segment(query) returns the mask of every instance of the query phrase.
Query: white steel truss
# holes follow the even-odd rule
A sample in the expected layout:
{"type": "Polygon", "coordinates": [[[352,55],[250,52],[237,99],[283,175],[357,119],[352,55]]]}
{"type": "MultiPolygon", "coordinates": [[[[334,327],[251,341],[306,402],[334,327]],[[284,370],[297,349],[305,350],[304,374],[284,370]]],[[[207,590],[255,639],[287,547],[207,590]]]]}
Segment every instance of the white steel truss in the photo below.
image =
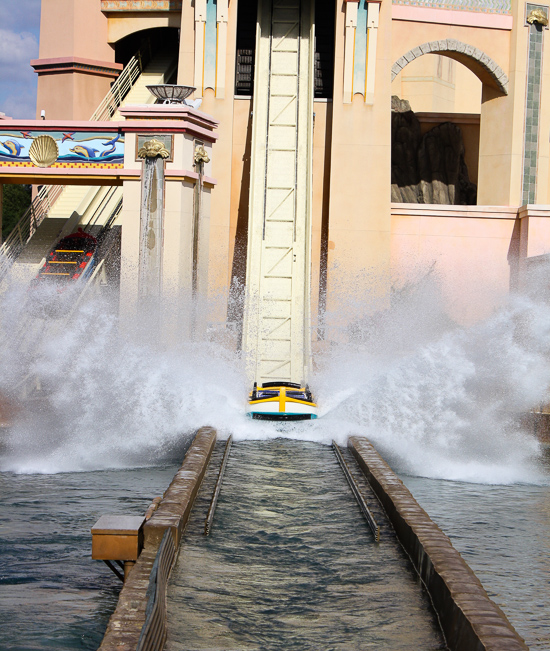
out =
{"type": "Polygon", "coordinates": [[[314,76],[313,0],[259,0],[253,114],[252,154],[247,269],[247,300],[243,338],[243,347],[249,363],[249,375],[259,383],[269,381],[285,381],[302,382],[307,379],[310,359],[310,304],[311,180],[314,76]]]}

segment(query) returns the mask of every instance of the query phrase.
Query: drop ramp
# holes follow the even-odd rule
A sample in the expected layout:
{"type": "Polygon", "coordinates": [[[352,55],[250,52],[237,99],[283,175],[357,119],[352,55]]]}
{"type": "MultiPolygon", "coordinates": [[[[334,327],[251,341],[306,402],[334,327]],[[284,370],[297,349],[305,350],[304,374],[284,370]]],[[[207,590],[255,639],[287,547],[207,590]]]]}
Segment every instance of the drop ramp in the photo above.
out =
{"type": "Polygon", "coordinates": [[[261,0],[258,4],[258,22],[255,73],[247,261],[247,298],[243,334],[243,346],[249,365],[248,372],[251,379],[259,384],[270,381],[306,382],[310,363],[310,298],[311,186],[314,79],[313,71],[314,43],[313,3],[309,0],[261,0]]]}

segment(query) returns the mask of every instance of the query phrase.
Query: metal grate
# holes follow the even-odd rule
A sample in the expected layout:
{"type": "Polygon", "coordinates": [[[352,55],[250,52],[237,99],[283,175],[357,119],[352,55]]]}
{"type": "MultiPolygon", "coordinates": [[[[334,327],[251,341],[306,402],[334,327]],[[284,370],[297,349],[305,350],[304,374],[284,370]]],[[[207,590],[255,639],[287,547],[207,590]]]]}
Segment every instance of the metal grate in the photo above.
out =
{"type": "Polygon", "coordinates": [[[329,7],[321,0],[316,0],[315,5],[315,52],[314,73],[315,77],[314,88],[314,94],[315,98],[333,98],[334,61],[334,35],[335,25],[334,21],[335,17],[333,8],[329,7]]]}
{"type": "Polygon", "coordinates": [[[170,573],[176,556],[176,549],[171,529],[166,529],[162,540],[151,572],[147,596],[146,617],[137,646],[135,651],[155,651],[163,649],[167,635],[166,590],[170,573]]]}
{"type": "Polygon", "coordinates": [[[254,76],[257,17],[257,0],[239,0],[238,8],[237,31],[235,95],[250,96],[253,94],[254,82],[254,76]]]}
{"type": "Polygon", "coordinates": [[[237,54],[236,81],[235,94],[240,95],[252,95],[253,91],[254,65],[254,49],[238,49],[237,54]]]}

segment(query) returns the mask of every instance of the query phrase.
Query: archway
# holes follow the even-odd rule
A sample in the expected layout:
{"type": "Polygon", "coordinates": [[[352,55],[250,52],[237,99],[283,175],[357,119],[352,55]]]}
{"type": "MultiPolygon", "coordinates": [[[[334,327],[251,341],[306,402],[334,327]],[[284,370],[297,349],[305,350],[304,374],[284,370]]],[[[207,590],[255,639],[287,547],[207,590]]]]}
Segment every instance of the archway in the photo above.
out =
{"type": "MultiPolygon", "coordinates": [[[[146,67],[147,65],[158,52],[162,51],[172,53],[175,61],[177,62],[179,47],[179,30],[171,27],[160,27],[136,31],[118,40],[113,46],[115,50],[115,58],[117,63],[127,64],[133,56],[139,54],[142,68],[146,67]]],[[[171,76],[177,76],[177,71],[171,76]]]]}
{"type": "Polygon", "coordinates": [[[507,101],[509,83],[507,75],[495,61],[480,49],[454,39],[444,39],[424,43],[409,50],[396,61],[391,70],[392,85],[400,84],[398,88],[392,88],[393,95],[398,94],[401,99],[412,100],[407,114],[401,117],[392,113],[392,196],[394,201],[400,202],[476,204],[475,185],[479,188],[477,203],[493,203],[494,183],[489,184],[486,167],[493,147],[488,132],[492,120],[489,115],[494,113],[496,104],[507,101]],[[412,68],[425,69],[421,74],[415,69],[408,78],[401,74],[410,63],[412,68]],[[443,69],[455,72],[446,76],[435,74],[436,64],[443,69]],[[457,85],[453,76],[456,72],[462,83],[457,85]],[[428,59],[434,59],[434,65],[427,65],[428,59]],[[427,53],[435,56],[424,57],[427,53]],[[462,65],[455,66],[454,61],[462,65]]]}
{"type": "Polygon", "coordinates": [[[483,83],[497,90],[503,95],[508,95],[508,78],[500,66],[490,57],[486,53],[475,47],[454,39],[443,39],[422,44],[408,51],[394,63],[391,70],[391,81],[399,74],[404,67],[417,58],[426,54],[433,53],[443,55],[460,62],[471,70],[483,83]]]}

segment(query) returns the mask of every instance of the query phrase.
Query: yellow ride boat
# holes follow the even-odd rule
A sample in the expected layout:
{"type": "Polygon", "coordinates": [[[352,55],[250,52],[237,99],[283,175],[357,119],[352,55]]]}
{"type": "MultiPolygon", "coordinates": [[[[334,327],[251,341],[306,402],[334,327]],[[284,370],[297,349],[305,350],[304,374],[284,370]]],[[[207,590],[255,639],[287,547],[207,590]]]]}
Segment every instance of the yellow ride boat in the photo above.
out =
{"type": "Polygon", "coordinates": [[[304,388],[301,384],[286,382],[270,382],[262,384],[259,389],[256,382],[249,396],[247,412],[250,417],[255,419],[289,421],[294,420],[307,420],[317,418],[318,411],[307,383],[304,388]]]}

